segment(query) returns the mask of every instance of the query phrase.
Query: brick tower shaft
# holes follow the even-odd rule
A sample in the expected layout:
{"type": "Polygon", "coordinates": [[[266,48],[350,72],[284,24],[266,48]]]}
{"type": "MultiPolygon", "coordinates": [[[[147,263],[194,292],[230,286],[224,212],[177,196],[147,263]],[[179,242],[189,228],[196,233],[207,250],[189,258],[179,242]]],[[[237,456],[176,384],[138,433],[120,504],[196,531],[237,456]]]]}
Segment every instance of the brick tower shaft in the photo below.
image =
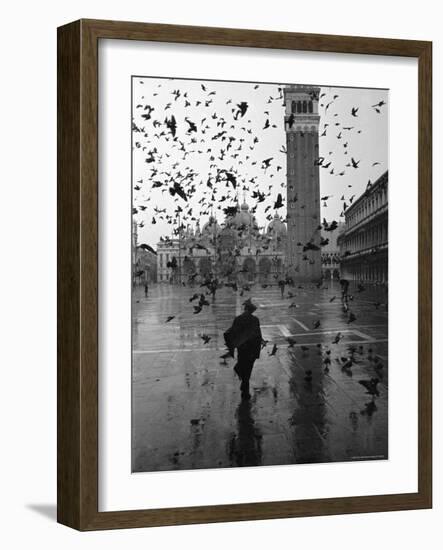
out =
{"type": "Polygon", "coordinates": [[[321,221],[320,215],[319,150],[319,124],[318,103],[320,88],[309,86],[294,85],[284,88],[285,108],[285,128],[287,140],[287,222],[288,232],[286,262],[287,272],[296,281],[317,281],[321,278],[320,225],[321,221]],[[314,251],[311,247],[319,249],[314,251]]]}

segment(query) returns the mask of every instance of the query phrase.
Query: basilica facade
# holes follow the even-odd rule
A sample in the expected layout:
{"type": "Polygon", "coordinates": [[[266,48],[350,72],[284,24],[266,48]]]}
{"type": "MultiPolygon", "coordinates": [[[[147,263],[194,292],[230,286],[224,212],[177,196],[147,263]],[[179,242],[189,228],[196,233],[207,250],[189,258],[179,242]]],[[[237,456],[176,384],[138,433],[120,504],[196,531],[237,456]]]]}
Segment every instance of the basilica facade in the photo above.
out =
{"type": "Polygon", "coordinates": [[[242,204],[237,206],[235,214],[225,216],[223,223],[219,224],[213,215],[201,228],[199,223],[182,229],[178,239],[163,239],[157,244],[158,278],[159,282],[185,283],[189,281],[200,282],[210,277],[226,282],[271,284],[286,276],[285,270],[287,241],[287,230],[285,222],[276,214],[267,227],[260,229],[245,199],[242,204]]]}

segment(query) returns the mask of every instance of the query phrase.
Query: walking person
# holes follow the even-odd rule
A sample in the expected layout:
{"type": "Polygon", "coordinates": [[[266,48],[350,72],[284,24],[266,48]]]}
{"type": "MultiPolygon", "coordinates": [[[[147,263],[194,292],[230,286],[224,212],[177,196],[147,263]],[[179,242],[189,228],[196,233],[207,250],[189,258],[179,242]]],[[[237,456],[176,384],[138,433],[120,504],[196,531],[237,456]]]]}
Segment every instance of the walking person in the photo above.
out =
{"type": "Polygon", "coordinates": [[[341,297],[342,304],[347,308],[348,302],[348,298],[349,280],[343,278],[339,280],[342,292],[341,297]]]}
{"type": "Polygon", "coordinates": [[[211,279],[211,280],[208,286],[210,293],[212,297],[212,301],[215,301],[216,293],[218,287],[218,283],[217,279],[211,279]]]}
{"type": "Polygon", "coordinates": [[[255,361],[260,355],[262,341],[262,337],[259,319],[252,313],[257,309],[250,298],[243,303],[244,308],[244,312],[235,318],[231,327],[224,333],[225,343],[232,357],[234,357],[234,352],[237,348],[237,362],[233,369],[241,381],[240,389],[242,399],[250,399],[249,384],[250,378],[255,361]]]}
{"type": "Polygon", "coordinates": [[[279,279],[278,286],[280,287],[281,297],[283,300],[284,296],[285,287],[286,285],[286,281],[282,279],[280,281],[279,279]]]}
{"type": "Polygon", "coordinates": [[[148,284],[147,280],[144,284],[144,293],[145,297],[148,297],[148,284]]]}

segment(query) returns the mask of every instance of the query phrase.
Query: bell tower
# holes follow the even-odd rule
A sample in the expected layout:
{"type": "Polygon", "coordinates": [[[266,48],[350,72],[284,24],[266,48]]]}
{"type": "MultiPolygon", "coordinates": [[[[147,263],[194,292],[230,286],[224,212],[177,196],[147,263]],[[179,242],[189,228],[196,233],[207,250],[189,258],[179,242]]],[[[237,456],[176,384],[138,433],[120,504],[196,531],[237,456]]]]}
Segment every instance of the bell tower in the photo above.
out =
{"type": "Polygon", "coordinates": [[[319,226],[320,222],[319,146],[319,122],[318,105],[320,88],[311,86],[299,85],[289,85],[284,90],[285,112],[285,125],[287,148],[287,244],[286,262],[288,274],[296,281],[318,281],[321,277],[321,267],[320,234],[319,226]]]}

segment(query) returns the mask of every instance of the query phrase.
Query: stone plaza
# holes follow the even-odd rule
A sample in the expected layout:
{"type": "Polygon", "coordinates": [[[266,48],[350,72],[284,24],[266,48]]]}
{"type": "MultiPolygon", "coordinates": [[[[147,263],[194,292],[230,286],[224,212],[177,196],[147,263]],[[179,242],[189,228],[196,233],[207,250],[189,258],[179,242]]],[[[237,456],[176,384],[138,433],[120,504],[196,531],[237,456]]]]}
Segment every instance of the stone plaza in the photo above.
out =
{"type": "Polygon", "coordinates": [[[143,286],[135,287],[133,294],[132,440],[132,470],[136,472],[371,460],[388,459],[388,319],[386,286],[366,285],[358,289],[356,283],[351,282],[349,312],[343,309],[339,282],[327,281],[323,286],[305,283],[285,287],[283,299],[277,285],[252,285],[250,292],[225,287],[218,288],[214,301],[208,296],[209,304],[195,315],[190,299],[194,294],[204,292],[205,288],[165,284],[151,284],[146,298],[143,286]],[[223,333],[242,310],[242,304],[249,296],[258,307],[255,314],[260,320],[263,338],[267,342],[254,366],[251,379],[251,400],[241,400],[238,380],[233,370],[235,359],[221,359],[225,351],[223,333]],[[360,381],[378,378],[377,395],[370,395],[360,381]],[[206,344],[201,335],[210,337],[206,344]]]}

